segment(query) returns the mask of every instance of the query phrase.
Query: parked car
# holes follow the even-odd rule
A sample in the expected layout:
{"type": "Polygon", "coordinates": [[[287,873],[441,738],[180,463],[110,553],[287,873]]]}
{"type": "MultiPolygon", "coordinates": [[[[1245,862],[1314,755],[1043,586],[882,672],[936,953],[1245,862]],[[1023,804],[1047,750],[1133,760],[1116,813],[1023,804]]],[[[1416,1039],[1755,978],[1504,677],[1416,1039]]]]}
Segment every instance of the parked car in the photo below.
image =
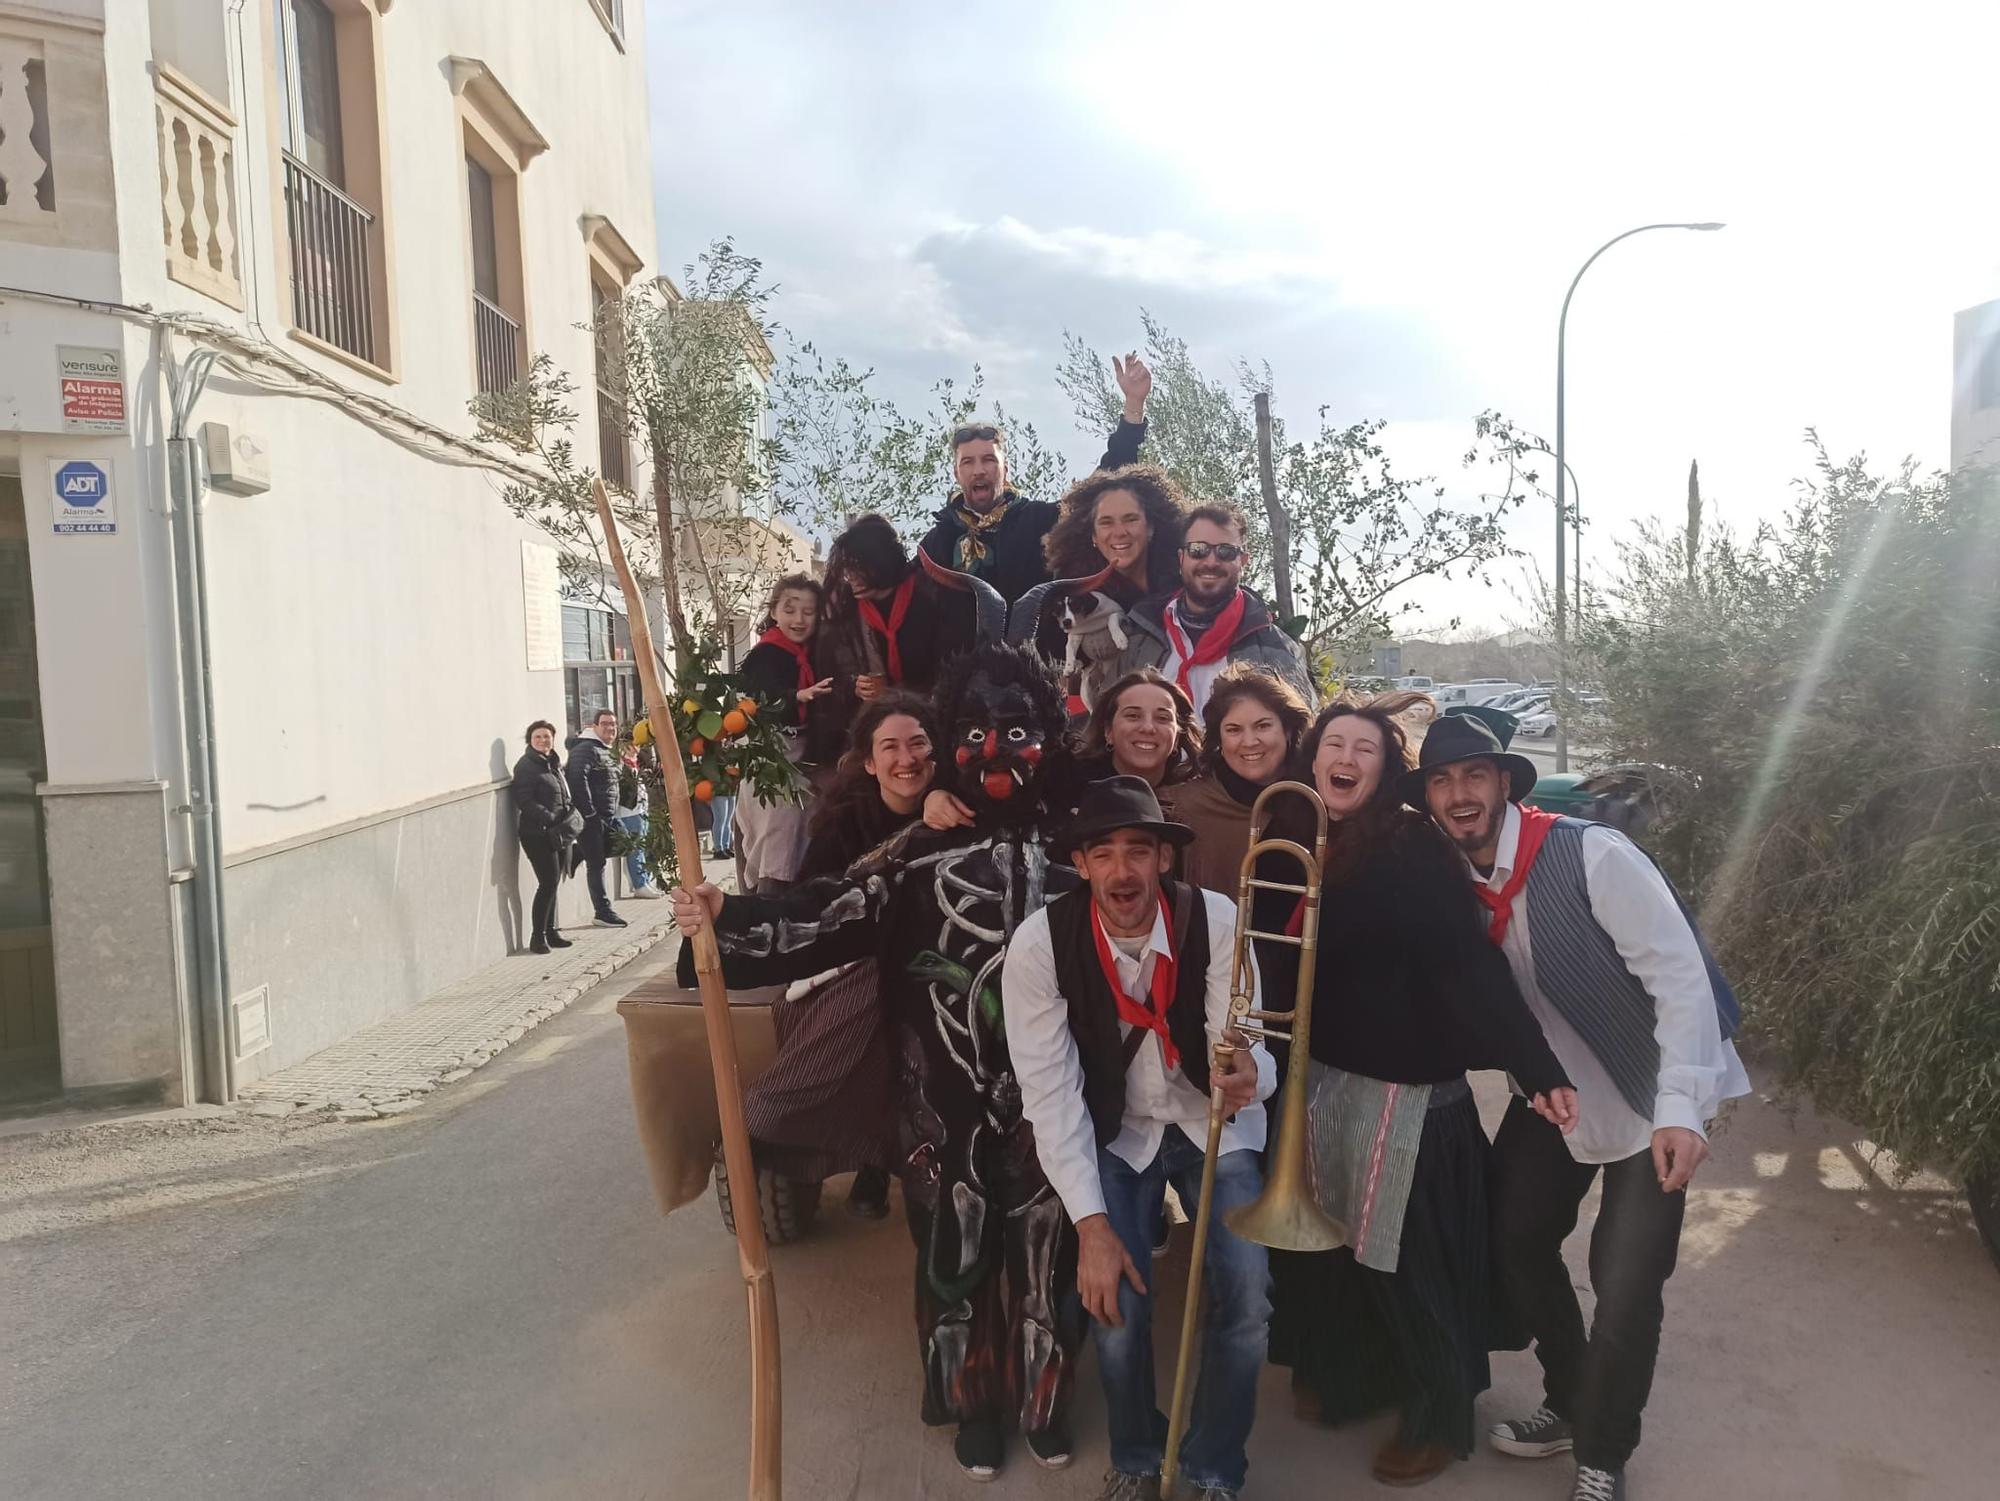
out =
{"type": "Polygon", "coordinates": [[[1547,691],[1533,688],[1526,688],[1489,703],[1490,707],[1516,714],[1529,713],[1547,705],[1551,697],[1547,691]]]}
{"type": "Polygon", "coordinates": [[[1431,690],[1434,686],[1433,680],[1430,676],[1410,675],[1392,679],[1392,686],[1399,690],[1431,690]]]}
{"type": "Polygon", "coordinates": [[[1522,691],[1522,684],[1502,681],[1497,683],[1468,685],[1471,692],[1470,702],[1480,705],[1498,707],[1500,700],[1510,697],[1522,691]]]}
{"type": "Polygon", "coordinates": [[[1537,738],[1547,738],[1555,735],[1558,727],[1558,716],[1552,707],[1545,705],[1536,711],[1522,715],[1516,734],[1537,738]]]}

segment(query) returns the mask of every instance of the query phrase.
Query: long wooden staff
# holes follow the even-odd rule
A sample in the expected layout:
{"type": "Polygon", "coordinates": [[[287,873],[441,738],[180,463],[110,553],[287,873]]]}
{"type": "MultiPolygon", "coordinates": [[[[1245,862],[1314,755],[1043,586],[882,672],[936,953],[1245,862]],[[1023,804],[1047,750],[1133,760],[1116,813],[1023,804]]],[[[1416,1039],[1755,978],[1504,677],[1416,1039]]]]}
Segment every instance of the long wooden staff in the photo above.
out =
{"type": "MultiPolygon", "coordinates": [[[[718,948],[712,929],[705,924],[691,939],[715,1084],[725,1164],[736,1198],[735,1230],[748,1303],[751,1353],[751,1444],[748,1491],[749,1501],[779,1501],[781,1490],[781,1408],[780,1353],[776,1293],[756,1193],[756,1175],[744,1113],[735,1040],[718,948]]],[[[691,892],[703,881],[698,839],[688,781],[672,719],[666,685],[653,650],[645,604],[628,561],[603,483],[593,480],[593,500],[625,599],[635,659],[664,781],[683,889],[691,892]]]]}

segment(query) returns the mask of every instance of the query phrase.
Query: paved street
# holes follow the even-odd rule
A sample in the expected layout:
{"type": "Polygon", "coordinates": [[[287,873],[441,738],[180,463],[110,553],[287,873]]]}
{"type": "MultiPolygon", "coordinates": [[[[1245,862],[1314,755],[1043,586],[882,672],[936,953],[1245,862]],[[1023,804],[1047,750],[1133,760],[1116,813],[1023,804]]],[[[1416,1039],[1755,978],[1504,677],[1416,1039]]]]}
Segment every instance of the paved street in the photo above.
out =
{"type": "MultiPolygon", "coordinates": [[[[732,1247],[706,1202],[663,1222],[654,1209],[631,1122],[616,997],[672,958],[666,943],[462,1081],[439,1087],[408,1115],[361,1123],[254,1118],[123,1126],[0,1141],[0,1492],[10,1501],[159,1497],[729,1498],[742,1494],[744,1314],[732,1247]]],[[[1695,1191],[1646,1444],[1632,1471],[1634,1501],[1751,1497],[1958,1501],[1987,1497],[2000,1462],[2000,1283],[1952,1193],[1929,1179],[1893,1187],[1838,1126],[1755,1102],[1730,1124],[1695,1191]]],[[[1077,1466],[1054,1476],[1018,1460],[995,1488],[963,1483],[943,1437],[917,1428],[903,1226],[850,1222],[831,1201],[814,1239],[775,1255],[784,1330],[788,1501],[969,1496],[1093,1497],[1104,1457],[1094,1373],[1085,1368],[1077,1466]]],[[[1302,1429],[1274,1372],[1253,1446],[1250,1498],[1376,1493],[1365,1467],[1380,1426],[1338,1434],[1302,1429]]],[[[1429,1489],[1438,1497],[1561,1498],[1564,1469],[1482,1454],[1429,1489]]],[[[1532,1362],[1507,1355],[1481,1411],[1489,1417],[1533,1405],[1532,1362]]],[[[1179,1285],[1180,1256],[1162,1265],[1165,1284],[1179,1285]]]]}

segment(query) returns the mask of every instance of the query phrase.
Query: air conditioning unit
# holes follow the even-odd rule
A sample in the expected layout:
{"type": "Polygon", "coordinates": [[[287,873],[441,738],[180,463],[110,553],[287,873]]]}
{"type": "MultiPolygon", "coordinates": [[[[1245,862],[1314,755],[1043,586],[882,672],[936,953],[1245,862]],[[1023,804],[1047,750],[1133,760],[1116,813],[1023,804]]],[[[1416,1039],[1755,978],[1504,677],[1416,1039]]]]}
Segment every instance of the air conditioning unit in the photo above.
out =
{"type": "Polygon", "coordinates": [[[225,423],[207,422],[200,428],[200,441],[210,487],[227,493],[246,496],[267,492],[270,487],[269,454],[263,444],[248,434],[234,434],[225,423]]]}

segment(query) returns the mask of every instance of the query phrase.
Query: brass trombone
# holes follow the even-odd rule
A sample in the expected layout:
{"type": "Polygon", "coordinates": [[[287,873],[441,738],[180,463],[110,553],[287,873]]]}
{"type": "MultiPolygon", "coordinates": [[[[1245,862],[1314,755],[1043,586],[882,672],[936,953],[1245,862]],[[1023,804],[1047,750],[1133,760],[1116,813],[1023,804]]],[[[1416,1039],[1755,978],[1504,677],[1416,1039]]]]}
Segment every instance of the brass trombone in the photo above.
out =
{"type": "MultiPolygon", "coordinates": [[[[1268,786],[1258,797],[1251,812],[1251,842],[1239,867],[1237,923],[1233,943],[1229,1025],[1245,1038],[1289,1041],[1290,1054],[1281,1102],[1278,1139],[1264,1188],[1257,1200],[1228,1212],[1224,1220],[1234,1233],[1270,1248],[1297,1251],[1327,1251],[1348,1244],[1348,1227],[1321,1210],[1313,1194],[1308,1164],[1306,1079],[1321,886],[1328,826],[1325,806],[1314,788],[1289,780],[1268,786]],[[1296,944],[1301,953],[1293,1006],[1289,1011],[1253,1007],[1253,939],[1296,944]],[[1306,799],[1316,821],[1312,850],[1292,840],[1262,837],[1267,803],[1284,795],[1306,799]],[[1295,893],[1303,899],[1299,934],[1255,930],[1252,894],[1260,889],[1295,893]],[[1254,872],[1267,854],[1289,859],[1301,869],[1300,883],[1260,879],[1254,872]]],[[[1185,1433],[1190,1396],[1188,1379],[1199,1323],[1205,1256],[1224,1109],[1220,1086],[1212,1083],[1205,1157],[1196,1214],[1168,1434],[1162,1469],[1162,1496],[1171,1501],[1179,1471],[1179,1450],[1185,1433]]],[[[1212,1073],[1225,1072],[1236,1049],[1217,1043],[1212,1073]]]]}

